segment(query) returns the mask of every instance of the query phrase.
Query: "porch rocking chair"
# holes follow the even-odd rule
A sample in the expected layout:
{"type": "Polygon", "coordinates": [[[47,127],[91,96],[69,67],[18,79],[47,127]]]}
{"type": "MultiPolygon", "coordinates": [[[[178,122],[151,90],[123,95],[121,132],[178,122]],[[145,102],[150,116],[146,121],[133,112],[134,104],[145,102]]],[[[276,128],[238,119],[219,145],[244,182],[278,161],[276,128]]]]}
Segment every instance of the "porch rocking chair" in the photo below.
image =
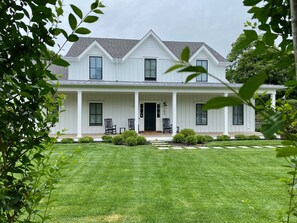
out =
{"type": "Polygon", "coordinates": [[[133,118],[129,118],[128,121],[128,129],[131,130],[135,130],[135,119],[133,118]]]}
{"type": "Polygon", "coordinates": [[[105,134],[116,134],[116,126],[115,124],[114,126],[111,118],[106,118],[108,119],[104,119],[105,127],[105,134]]]}
{"type": "MultiPolygon", "coordinates": [[[[172,133],[172,124],[170,124],[170,119],[168,118],[163,118],[162,123],[163,121],[163,133],[164,133],[168,130],[169,133],[172,133]]],[[[176,130],[178,132],[179,132],[179,128],[177,125],[176,130]]]]}

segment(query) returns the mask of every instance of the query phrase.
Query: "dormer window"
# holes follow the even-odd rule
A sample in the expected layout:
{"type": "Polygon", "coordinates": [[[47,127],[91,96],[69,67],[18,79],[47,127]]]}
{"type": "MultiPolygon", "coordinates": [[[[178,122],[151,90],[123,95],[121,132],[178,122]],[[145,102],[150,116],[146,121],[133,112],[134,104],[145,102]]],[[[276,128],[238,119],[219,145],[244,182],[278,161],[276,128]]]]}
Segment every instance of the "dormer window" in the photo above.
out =
{"type": "MultiPolygon", "coordinates": [[[[206,60],[196,60],[196,65],[198,66],[202,66],[208,73],[208,61],[206,60]]],[[[198,77],[197,75],[196,82],[207,82],[208,80],[208,75],[207,73],[204,73],[200,74],[198,77]]]]}
{"type": "Polygon", "coordinates": [[[145,59],[144,70],[145,75],[143,76],[145,76],[145,80],[148,81],[156,81],[157,67],[157,60],[155,59],[145,59]]]}
{"type": "Polygon", "coordinates": [[[89,79],[103,80],[102,79],[102,57],[94,56],[90,56],[89,59],[89,79]]]}

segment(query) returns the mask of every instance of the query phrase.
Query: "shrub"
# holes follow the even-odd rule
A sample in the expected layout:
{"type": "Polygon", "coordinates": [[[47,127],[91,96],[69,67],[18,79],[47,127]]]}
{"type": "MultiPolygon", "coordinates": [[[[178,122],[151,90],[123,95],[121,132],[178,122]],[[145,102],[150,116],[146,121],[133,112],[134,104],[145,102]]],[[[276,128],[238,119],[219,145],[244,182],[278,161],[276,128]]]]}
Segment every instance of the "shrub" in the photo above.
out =
{"type": "Polygon", "coordinates": [[[125,142],[127,138],[132,137],[136,138],[138,135],[134,130],[128,130],[126,131],[125,131],[120,135],[124,138],[125,142]]]}
{"type": "Polygon", "coordinates": [[[201,135],[196,135],[196,139],[198,144],[205,144],[203,143],[207,142],[207,138],[205,136],[201,135]]]}
{"type": "Polygon", "coordinates": [[[249,137],[248,135],[248,140],[260,140],[260,136],[256,135],[250,135],[249,137]]]}
{"type": "Polygon", "coordinates": [[[197,144],[197,139],[195,135],[190,135],[186,137],[186,140],[185,140],[187,144],[189,144],[193,145],[197,144]]]}
{"type": "Polygon", "coordinates": [[[114,142],[112,140],[113,137],[109,135],[103,135],[102,138],[103,142],[110,143],[114,142]]]}
{"type": "Polygon", "coordinates": [[[230,140],[230,136],[226,135],[219,135],[221,136],[217,136],[217,141],[229,141],[230,140]]]}
{"type": "Polygon", "coordinates": [[[246,135],[242,134],[237,134],[236,136],[235,134],[235,139],[238,140],[247,140],[248,138],[246,135]]]}
{"type": "Polygon", "coordinates": [[[277,139],[276,135],[273,135],[269,137],[265,137],[265,139],[270,140],[277,139]]]}
{"type": "Polygon", "coordinates": [[[143,136],[137,136],[136,139],[138,145],[145,145],[147,142],[146,138],[143,136]]]}
{"type": "Polygon", "coordinates": [[[207,135],[203,136],[206,138],[206,142],[210,142],[214,140],[215,139],[211,136],[207,135]]]}
{"type": "Polygon", "coordinates": [[[192,129],[187,128],[183,129],[179,132],[184,135],[185,138],[190,135],[195,135],[195,131],[192,129]]]}
{"type": "Polygon", "coordinates": [[[88,136],[85,136],[78,139],[79,144],[80,143],[89,143],[94,142],[94,139],[92,137],[88,136]]]}
{"type": "Polygon", "coordinates": [[[126,145],[130,146],[134,146],[138,144],[137,143],[136,137],[130,136],[131,137],[127,137],[125,141],[126,145]]]}
{"type": "Polygon", "coordinates": [[[66,143],[64,144],[69,143],[74,143],[74,139],[72,138],[64,138],[62,139],[61,139],[60,143],[66,143]]]}
{"type": "Polygon", "coordinates": [[[113,137],[112,136],[112,140],[113,144],[118,145],[123,145],[125,142],[124,138],[120,135],[118,135],[113,137]]]}
{"type": "Polygon", "coordinates": [[[173,142],[176,143],[184,143],[185,141],[185,136],[181,133],[176,134],[173,138],[173,142]]]}

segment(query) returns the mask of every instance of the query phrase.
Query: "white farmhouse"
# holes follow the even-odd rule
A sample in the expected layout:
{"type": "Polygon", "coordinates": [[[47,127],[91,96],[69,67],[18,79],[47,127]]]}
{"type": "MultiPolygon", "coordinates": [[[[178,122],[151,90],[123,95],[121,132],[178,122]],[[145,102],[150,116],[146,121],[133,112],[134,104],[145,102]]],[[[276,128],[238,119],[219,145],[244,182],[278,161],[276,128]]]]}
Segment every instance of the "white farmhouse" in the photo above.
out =
{"type": "MultiPolygon", "coordinates": [[[[244,105],[225,108],[216,110],[202,111],[203,104],[209,99],[216,96],[226,96],[231,93],[225,86],[206,74],[203,74],[186,84],[184,82],[188,74],[182,74],[174,72],[167,74],[163,73],[178,59],[183,48],[187,46],[191,49],[190,62],[195,65],[202,65],[211,74],[227,82],[225,75],[225,68],[229,64],[226,59],[213,49],[203,42],[186,42],[162,41],[153,31],[149,31],[141,40],[96,38],[80,38],[78,42],[74,43],[64,58],[71,64],[66,70],[58,67],[51,67],[54,72],[61,75],[59,91],[67,96],[62,109],[66,110],[60,114],[59,121],[53,129],[52,133],[66,129],[66,134],[74,134],[78,137],[90,134],[105,134],[105,119],[110,118],[115,126],[118,133],[120,127],[128,129],[128,119],[134,119],[135,130],[140,132],[153,131],[163,131],[163,118],[169,118],[172,128],[170,132],[174,135],[177,131],[177,125],[179,129],[190,128],[196,132],[226,134],[233,132],[242,133],[255,132],[255,114],[254,110],[244,105]]],[[[274,104],[276,91],[280,86],[263,85],[260,91],[271,95],[274,104]]],[[[231,86],[237,89],[242,85],[232,83],[231,86]]]]}

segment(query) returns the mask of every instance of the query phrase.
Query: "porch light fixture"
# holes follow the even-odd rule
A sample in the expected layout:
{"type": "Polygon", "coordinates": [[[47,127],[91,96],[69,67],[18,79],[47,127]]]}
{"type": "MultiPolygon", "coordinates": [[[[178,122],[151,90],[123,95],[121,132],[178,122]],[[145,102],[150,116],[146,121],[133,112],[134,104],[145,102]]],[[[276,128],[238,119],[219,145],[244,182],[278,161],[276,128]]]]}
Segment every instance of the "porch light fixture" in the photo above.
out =
{"type": "Polygon", "coordinates": [[[167,105],[165,101],[163,104],[163,107],[167,107],[167,105]]]}

